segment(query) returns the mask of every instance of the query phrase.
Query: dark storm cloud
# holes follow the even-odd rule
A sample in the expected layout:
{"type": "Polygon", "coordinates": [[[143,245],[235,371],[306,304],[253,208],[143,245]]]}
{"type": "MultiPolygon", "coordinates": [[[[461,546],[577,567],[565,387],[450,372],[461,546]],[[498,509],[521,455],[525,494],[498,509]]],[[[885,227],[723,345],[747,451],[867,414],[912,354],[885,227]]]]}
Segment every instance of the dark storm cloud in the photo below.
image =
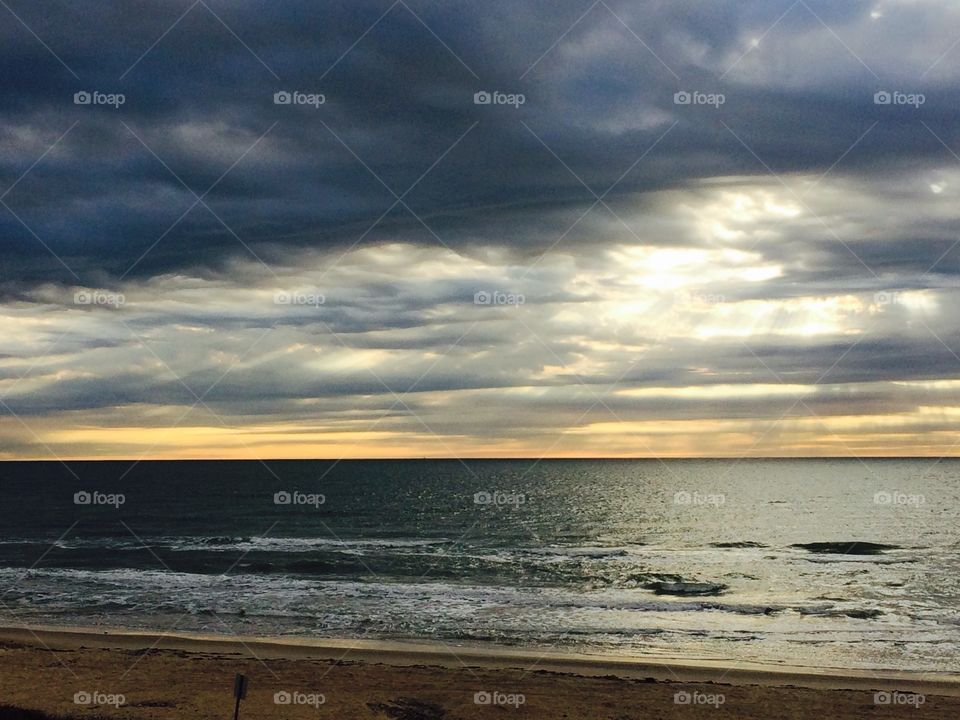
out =
{"type": "MultiPolygon", "coordinates": [[[[256,256],[281,265],[284,244],[331,246],[396,238],[433,245],[440,239],[459,249],[492,242],[535,254],[545,248],[625,172],[673,125],[654,150],[620,180],[608,200],[617,209],[637,192],[683,186],[704,177],[753,174],[826,171],[875,120],[881,123],[845,159],[838,173],[853,174],[944,160],[945,149],[906,110],[873,106],[872,94],[881,84],[836,40],[830,50],[834,72],[808,77],[790,45],[791,37],[824,33],[820,21],[840,29],[870,65],[888,73],[888,62],[857,37],[870,20],[868,6],[809,2],[785,15],[769,38],[774,56],[748,52],[750,36],[759,36],[790,7],[790,2],[597,4],[571,29],[590,4],[582,2],[391,3],[227,3],[9,3],[12,10],[50,47],[49,52],[11,13],[3,26],[0,144],[6,149],[0,169],[7,189],[74,122],[78,125],[3,199],[13,210],[0,216],[5,278],[76,280],[41,244],[41,240],[85,281],[101,272],[144,275],[177,268],[220,268],[225,255],[256,256]],[[682,88],[725,92],[728,102],[720,109],[674,106],[673,94],[682,88]],[[273,105],[278,89],[324,93],[327,103],[318,109],[273,105]],[[473,93],[483,89],[526,94],[521,108],[474,106],[473,93]],[[77,90],[125,93],[121,108],[73,106],[77,90]],[[403,200],[431,226],[427,229],[400,203],[367,235],[372,223],[449,151],[403,200]],[[798,63],[790,72],[778,72],[778,62],[798,63]]],[[[949,144],[960,146],[957,78],[935,74],[906,88],[929,95],[921,116],[949,144]]],[[[597,242],[602,206],[571,233],[574,245],[597,242]]],[[[911,39],[895,27],[888,41],[894,50],[911,39]]],[[[928,11],[917,9],[912,17],[933,21],[928,11]]]]}
{"type": "MultiPolygon", "coordinates": [[[[954,313],[960,276],[960,63],[960,46],[953,52],[960,10],[945,2],[719,2],[542,0],[230,3],[225,0],[128,2],[6,0],[0,35],[0,400],[26,423],[0,424],[1,454],[87,453],[111,446],[110,428],[127,430],[118,453],[163,442],[172,454],[193,437],[143,434],[183,423],[263,437],[290,431],[295,438],[384,431],[397,446],[414,448],[433,432],[459,444],[541,453],[560,435],[579,453],[634,452],[629,428],[591,432],[605,423],[681,423],[694,438],[663,446],[681,452],[749,451],[756,436],[784,414],[811,447],[825,436],[819,417],[831,433],[851,433],[848,415],[881,425],[901,413],[916,431],[945,429],[959,398],[960,334],[954,313]],[[878,90],[924,94],[920,107],[874,104],[878,90]],[[324,94],[319,107],[274,104],[278,90],[324,94]],[[73,104],[79,91],[124,94],[120,107],[73,104]],[[478,91],[524,94],[519,107],[474,104],[478,91]],[[683,91],[724,94],[720,107],[674,103],[683,91]],[[490,291],[522,296],[524,301],[498,308],[475,299],[490,291]],[[721,427],[739,436],[703,448],[699,434],[721,427]],[[291,303],[296,292],[323,302],[291,303]]],[[[207,454],[223,453],[222,437],[211,439],[207,454]]]]}

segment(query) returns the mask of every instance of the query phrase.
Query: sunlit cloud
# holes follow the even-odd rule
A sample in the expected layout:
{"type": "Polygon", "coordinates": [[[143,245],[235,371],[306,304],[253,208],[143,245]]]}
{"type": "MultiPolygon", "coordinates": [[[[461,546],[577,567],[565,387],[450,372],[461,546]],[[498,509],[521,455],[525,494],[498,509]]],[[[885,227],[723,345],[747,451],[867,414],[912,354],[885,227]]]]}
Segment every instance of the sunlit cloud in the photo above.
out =
{"type": "MultiPolygon", "coordinates": [[[[502,0],[448,12],[424,5],[423,19],[449,46],[409,36],[424,26],[387,22],[369,34],[363,7],[328,8],[321,28],[299,0],[290,0],[280,32],[263,33],[258,11],[238,6],[230,12],[266,66],[218,26],[184,23],[123,82],[131,101],[108,113],[70,103],[61,66],[17,24],[2,27],[0,60],[32,67],[4,85],[0,140],[5,212],[0,213],[0,457],[371,457],[923,453],[952,452],[960,397],[960,324],[959,136],[952,115],[960,90],[954,35],[960,9],[942,0],[776,5],[736,2],[599,5],[571,29],[583,4],[558,0],[546,16],[502,0]],[[476,105],[477,79],[451,51],[484,70],[484,83],[525,97],[517,107],[476,105]],[[291,84],[327,94],[322,109],[275,105],[276,76],[291,84]],[[885,91],[925,99],[912,106],[883,102],[885,91]],[[677,100],[692,92],[725,99],[706,105],[677,100]],[[511,18],[507,33],[491,17],[511,18]]],[[[160,3],[118,29],[116,15],[103,8],[65,6],[43,18],[44,39],[65,58],[102,58],[82,69],[89,87],[110,87],[170,21],[160,3]]]]}

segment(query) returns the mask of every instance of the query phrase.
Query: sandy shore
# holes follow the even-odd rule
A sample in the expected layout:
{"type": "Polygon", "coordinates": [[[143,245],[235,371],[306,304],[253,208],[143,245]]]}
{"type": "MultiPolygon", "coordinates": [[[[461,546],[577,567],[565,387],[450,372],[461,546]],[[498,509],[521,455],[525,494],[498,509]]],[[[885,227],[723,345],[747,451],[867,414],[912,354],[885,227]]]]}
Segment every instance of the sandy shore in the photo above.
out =
{"type": "Polygon", "coordinates": [[[728,718],[960,718],[960,677],[856,673],[688,663],[497,650],[449,645],[165,634],[50,628],[0,628],[0,703],[70,718],[232,718],[234,675],[243,672],[251,683],[240,718],[296,718],[319,717],[413,720],[511,717],[606,719],[704,717],[718,711],[728,718]]]}

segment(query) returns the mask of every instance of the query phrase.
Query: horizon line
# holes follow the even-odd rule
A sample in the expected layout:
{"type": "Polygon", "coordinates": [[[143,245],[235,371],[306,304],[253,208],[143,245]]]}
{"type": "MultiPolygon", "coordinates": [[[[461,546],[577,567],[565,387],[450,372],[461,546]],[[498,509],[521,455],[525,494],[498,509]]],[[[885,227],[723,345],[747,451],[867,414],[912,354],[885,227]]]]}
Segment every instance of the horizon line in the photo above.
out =
{"type": "Polygon", "coordinates": [[[441,461],[445,462],[484,461],[621,461],[716,460],[739,461],[772,460],[940,460],[960,459],[960,453],[951,455],[780,455],[758,456],[542,456],[420,456],[374,457],[259,458],[201,457],[166,458],[162,457],[138,458],[100,458],[94,457],[72,458],[0,458],[0,463],[14,463],[18,462],[64,464],[70,463],[115,462],[141,463],[146,462],[337,462],[404,462],[441,461]]]}

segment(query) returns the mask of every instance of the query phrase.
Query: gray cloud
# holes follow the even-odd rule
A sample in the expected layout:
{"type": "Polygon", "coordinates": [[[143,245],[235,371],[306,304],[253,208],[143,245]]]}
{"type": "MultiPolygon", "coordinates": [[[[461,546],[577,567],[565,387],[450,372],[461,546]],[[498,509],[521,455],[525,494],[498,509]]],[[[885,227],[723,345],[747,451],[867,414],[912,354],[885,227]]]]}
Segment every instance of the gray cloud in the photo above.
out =
{"type": "MultiPolygon", "coordinates": [[[[55,447],[72,453],[84,443],[54,433],[87,413],[93,425],[171,423],[204,396],[192,414],[237,425],[294,424],[304,435],[371,426],[409,437],[430,430],[452,438],[525,438],[543,448],[558,433],[588,433],[600,423],[743,421],[742,434],[793,409],[822,415],[911,416],[909,427],[940,427],[953,400],[952,381],[960,349],[954,307],[959,270],[960,82],[953,34],[960,12],[946,2],[847,4],[825,2],[624,3],[536,2],[283,3],[159,2],[33,4],[12,0],[9,6],[48,47],[9,13],[0,28],[0,103],[0,324],[0,395],[8,412],[38,421],[55,447]],[[80,90],[125,94],[121,108],[73,104],[80,90]],[[324,93],[320,107],[273,104],[277,90],[324,93]],[[521,307],[477,307],[478,291],[522,294],[521,307]],[[880,90],[924,94],[920,107],[874,104],[880,90]],[[474,104],[475,92],[524,93],[520,107],[474,104]],[[675,104],[680,91],[724,94],[722,106],[675,104]],[[277,292],[324,294],[321,307],[273,302],[277,292]],[[77,303],[77,292],[124,295],[119,307],[77,303]],[[723,387],[761,388],[738,396],[723,387]]],[[[11,424],[2,443],[14,453],[31,443],[11,424]]]]}

